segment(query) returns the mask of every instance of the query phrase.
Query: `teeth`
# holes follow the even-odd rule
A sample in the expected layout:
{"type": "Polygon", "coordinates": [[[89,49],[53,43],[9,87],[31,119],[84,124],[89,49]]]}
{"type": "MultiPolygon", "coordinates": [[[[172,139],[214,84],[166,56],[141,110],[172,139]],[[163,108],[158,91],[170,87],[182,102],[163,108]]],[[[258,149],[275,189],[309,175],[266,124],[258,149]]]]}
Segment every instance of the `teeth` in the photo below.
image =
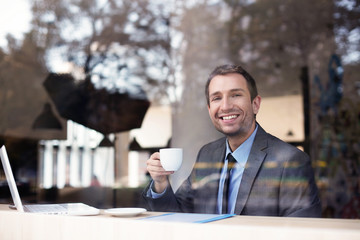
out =
{"type": "Polygon", "coordinates": [[[225,116],[224,115],[223,120],[228,120],[236,118],[236,115],[232,115],[230,116],[225,116]]]}

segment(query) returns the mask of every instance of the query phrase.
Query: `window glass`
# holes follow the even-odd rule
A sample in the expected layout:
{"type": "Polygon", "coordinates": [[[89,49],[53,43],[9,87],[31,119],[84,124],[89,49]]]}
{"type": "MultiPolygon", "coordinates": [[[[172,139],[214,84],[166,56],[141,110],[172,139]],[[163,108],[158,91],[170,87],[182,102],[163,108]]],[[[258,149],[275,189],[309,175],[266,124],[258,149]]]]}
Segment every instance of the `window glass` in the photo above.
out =
{"type": "MultiPolygon", "coordinates": [[[[152,153],[169,146],[184,148],[184,161],[181,170],[171,177],[172,188],[176,190],[191,172],[199,149],[205,144],[221,136],[210,122],[204,90],[208,74],[218,65],[229,63],[241,65],[255,78],[262,101],[257,121],[266,131],[306,152],[310,157],[322,203],[322,216],[334,218],[359,218],[360,164],[359,160],[360,112],[360,51],[359,2],[354,0],[281,1],[277,0],[148,1],[136,0],[102,1],[48,0],[26,1],[14,0],[2,7],[1,21],[6,23],[0,33],[0,142],[6,145],[16,179],[25,198],[34,201],[59,201],[69,197],[86,203],[88,192],[102,190],[104,197],[93,200],[91,204],[104,208],[116,206],[140,206],[141,193],[150,181],[146,168],[146,161],[152,153]]],[[[0,180],[5,183],[6,179],[1,169],[0,180]]],[[[0,201],[7,202],[10,196],[4,196],[0,201]]]]}

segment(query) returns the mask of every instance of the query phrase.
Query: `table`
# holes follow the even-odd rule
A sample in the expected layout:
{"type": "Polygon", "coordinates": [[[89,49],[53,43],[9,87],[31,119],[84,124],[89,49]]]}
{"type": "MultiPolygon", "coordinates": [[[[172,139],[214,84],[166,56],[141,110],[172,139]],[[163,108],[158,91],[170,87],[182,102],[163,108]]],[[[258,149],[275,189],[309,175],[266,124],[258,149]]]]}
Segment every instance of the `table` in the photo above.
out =
{"type": "Polygon", "coordinates": [[[188,239],[237,239],[241,237],[243,239],[269,240],[273,239],[280,240],[298,240],[324,239],[329,240],[333,239],[360,240],[360,220],[330,219],[298,218],[262,217],[248,216],[238,216],[204,224],[138,220],[141,218],[163,214],[160,212],[148,212],[136,217],[114,217],[103,214],[96,216],[68,216],[46,215],[30,213],[22,213],[9,209],[8,205],[0,204],[0,240],[16,240],[20,239],[33,240],[59,240],[84,239],[88,240],[127,239],[151,239],[181,240],[188,239]]]}

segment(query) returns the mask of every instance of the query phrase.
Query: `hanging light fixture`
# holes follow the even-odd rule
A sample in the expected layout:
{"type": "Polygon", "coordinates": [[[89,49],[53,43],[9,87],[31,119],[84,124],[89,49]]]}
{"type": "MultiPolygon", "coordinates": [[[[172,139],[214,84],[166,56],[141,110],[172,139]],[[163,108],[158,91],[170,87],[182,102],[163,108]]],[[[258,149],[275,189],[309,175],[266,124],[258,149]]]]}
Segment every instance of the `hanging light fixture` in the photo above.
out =
{"type": "Polygon", "coordinates": [[[290,137],[294,136],[294,134],[292,130],[290,129],[287,134],[288,137],[290,137]]]}
{"type": "Polygon", "coordinates": [[[104,137],[99,144],[98,147],[114,147],[114,143],[109,139],[108,135],[104,135],[104,137]]]}
{"type": "Polygon", "coordinates": [[[59,120],[55,115],[50,104],[51,103],[45,103],[44,106],[43,110],[40,115],[36,118],[32,126],[33,129],[50,129],[61,130],[62,128],[62,126],[59,120]]]}

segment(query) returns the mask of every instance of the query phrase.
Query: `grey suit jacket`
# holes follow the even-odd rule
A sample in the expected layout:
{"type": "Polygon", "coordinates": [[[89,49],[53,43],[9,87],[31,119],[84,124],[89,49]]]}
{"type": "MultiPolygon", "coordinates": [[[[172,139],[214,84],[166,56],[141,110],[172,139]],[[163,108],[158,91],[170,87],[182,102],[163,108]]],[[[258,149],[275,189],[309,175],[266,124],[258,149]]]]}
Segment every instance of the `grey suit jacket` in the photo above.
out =
{"type": "MultiPolygon", "coordinates": [[[[235,214],[247,215],[270,216],[313,217],[321,217],[321,206],[310,160],[307,154],[267,133],[259,126],[243,175],[238,193],[235,210],[235,214]]],[[[147,209],[155,211],[174,211],[204,213],[217,213],[217,198],[220,172],[225,154],[225,146],[226,138],[221,138],[202,147],[199,152],[194,168],[190,176],[179,188],[174,195],[170,185],[161,198],[154,199],[147,196],[149,185],[144,191],[143,196],[147,204],[147,209]]]]}

